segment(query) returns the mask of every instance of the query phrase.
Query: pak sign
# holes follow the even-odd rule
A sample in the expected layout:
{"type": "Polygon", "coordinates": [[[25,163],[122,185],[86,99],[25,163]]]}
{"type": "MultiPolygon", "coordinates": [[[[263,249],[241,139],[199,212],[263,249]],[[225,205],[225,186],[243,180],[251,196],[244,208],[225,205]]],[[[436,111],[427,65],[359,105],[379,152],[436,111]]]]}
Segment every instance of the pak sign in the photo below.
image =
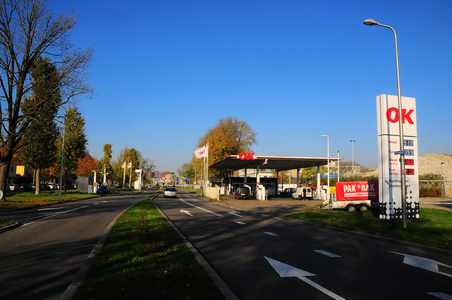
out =
{"type": "Polygon", "coordinates": [[[405,159],[405,170],[403,171],[406,176],[406,213],[407,219],[419,219],[419,197],[418,164],[417,125],[415,98],[402,97],[402,116],[404,140],[404,154],[400,150],[399,116],[398,103],[398,97],[390,95],[379,95],[377,100],[378,139],[379,155],[379,215],[380,219],[402,219],[402,210],[401,187],[403,177],[401,173],[401,159],[405,159]]]}

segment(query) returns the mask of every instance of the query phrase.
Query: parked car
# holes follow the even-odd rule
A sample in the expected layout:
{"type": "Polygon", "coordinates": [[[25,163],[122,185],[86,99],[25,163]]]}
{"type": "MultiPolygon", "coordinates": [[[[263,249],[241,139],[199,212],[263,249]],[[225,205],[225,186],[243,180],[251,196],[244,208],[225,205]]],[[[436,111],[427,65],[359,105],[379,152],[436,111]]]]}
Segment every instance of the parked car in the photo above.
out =
{"type": "Polygon", "coordinates": [[[21,190],[20,185],[16,184],[11,184],[13,183],[9,184],[8,183],[9,190],[12,192],[20,192],[21,190]]]}
{"type": "Polygon", "coordinates": [[[248,187],[238,187],[235,192],[235,199],[251,199],[250,190],[248,187]]]}
{"type": "Polygon", "coordinates": [[[100,186],[97,190],[97,194],[110,194],[110,190],[108,186],[100,186]]]}
{"type": "Polygon", "coordinates": [[[23,191],[33,191],[34,189],[31,184],[26,183],[22,183],[20,186],[20,189],[23,191]]]}
{"type": "Polygon", "coordinates": [[[177,197],[177,192],[175,187],[166,187],[164,191],[164,197],[177,197]]]}
{"type": "Polygon", "coordinates": [[[280,196],[285,197],[291,197],[292,195],[296,190],[296,188],[285,188],[280,194],[280,196]]]}
{"type": "Polygon", "coordinates": [[[313,191],[311,187],[298,187],[292,195],[291,194],[292,199],[313,199],[313,191]]]}
{"type": "Polygon", "coordinates": [[[53,183],[50,183],[46,184],[48,188],[49,189],[53,190],[58,189],[57,186],[53,183]]]}

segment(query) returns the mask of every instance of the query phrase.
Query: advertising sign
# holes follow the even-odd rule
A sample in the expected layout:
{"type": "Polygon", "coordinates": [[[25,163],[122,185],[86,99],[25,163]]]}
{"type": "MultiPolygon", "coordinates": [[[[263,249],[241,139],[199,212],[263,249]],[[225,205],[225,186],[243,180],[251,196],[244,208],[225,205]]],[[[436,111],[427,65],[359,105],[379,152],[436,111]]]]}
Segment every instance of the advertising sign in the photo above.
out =
{"type": "Polygon", "coordinates": [[[404,153],[400,152],[399,112],[398,107],[398,97],[390,95],[379,95],[377,100],[378,139],[379,155],[379,215],[380,219],[402,219],[402,208],[401,189],[403,174],[401,174],[401,159],[405,159],[405,168],[403,172],[406,176],[406,211],[407,219],[419,219],[419,213],[418,151],[417,138],[417,129],[416,106],[415,98],[402,97],[402,118],[404,141],[404,153]]]}
{"type": "Polygon", "coordinates": [[[337,201],[345,201],[362,200],[366,200],[379,199],[378,181],[361,181],[357,182],[340,182],[336,183],[336,189],[337,201]]]}

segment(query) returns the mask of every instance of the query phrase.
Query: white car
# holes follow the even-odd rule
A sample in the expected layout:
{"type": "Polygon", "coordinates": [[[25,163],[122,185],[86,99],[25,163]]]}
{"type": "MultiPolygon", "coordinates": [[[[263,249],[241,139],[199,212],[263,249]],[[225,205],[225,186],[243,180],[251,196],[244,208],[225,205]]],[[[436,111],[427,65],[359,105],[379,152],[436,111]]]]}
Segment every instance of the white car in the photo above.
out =
{"type": "Polygon", "coordinates": [[[167,197],[177,197],[177,195],[176,188],[174,187],[166,187],[164,191],[164,195],[165,199],[167,197]]]}

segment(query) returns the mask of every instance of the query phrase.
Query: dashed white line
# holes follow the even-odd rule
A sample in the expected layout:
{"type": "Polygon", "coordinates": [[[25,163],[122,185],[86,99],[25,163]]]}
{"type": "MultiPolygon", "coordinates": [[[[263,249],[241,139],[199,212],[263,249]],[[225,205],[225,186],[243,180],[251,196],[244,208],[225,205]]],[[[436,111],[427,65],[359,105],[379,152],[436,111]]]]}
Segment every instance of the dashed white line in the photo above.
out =
{"type": "Polygon", "coordinates": [[[280,236],[278,234],[270,232],[263,232],[266,234],[272,236],[280,236]]]}
{"type": "Polygon", "coordinates": [[[45,217],[29,223],[22,225],[25,226],[26,226],[37,222],[51,218],[59,215],[67,213],[73,211],[88,207],[89,206],[80,206],[82,207],[75,208],[70,210],[64,211],[49,215],[45,217]]]}

